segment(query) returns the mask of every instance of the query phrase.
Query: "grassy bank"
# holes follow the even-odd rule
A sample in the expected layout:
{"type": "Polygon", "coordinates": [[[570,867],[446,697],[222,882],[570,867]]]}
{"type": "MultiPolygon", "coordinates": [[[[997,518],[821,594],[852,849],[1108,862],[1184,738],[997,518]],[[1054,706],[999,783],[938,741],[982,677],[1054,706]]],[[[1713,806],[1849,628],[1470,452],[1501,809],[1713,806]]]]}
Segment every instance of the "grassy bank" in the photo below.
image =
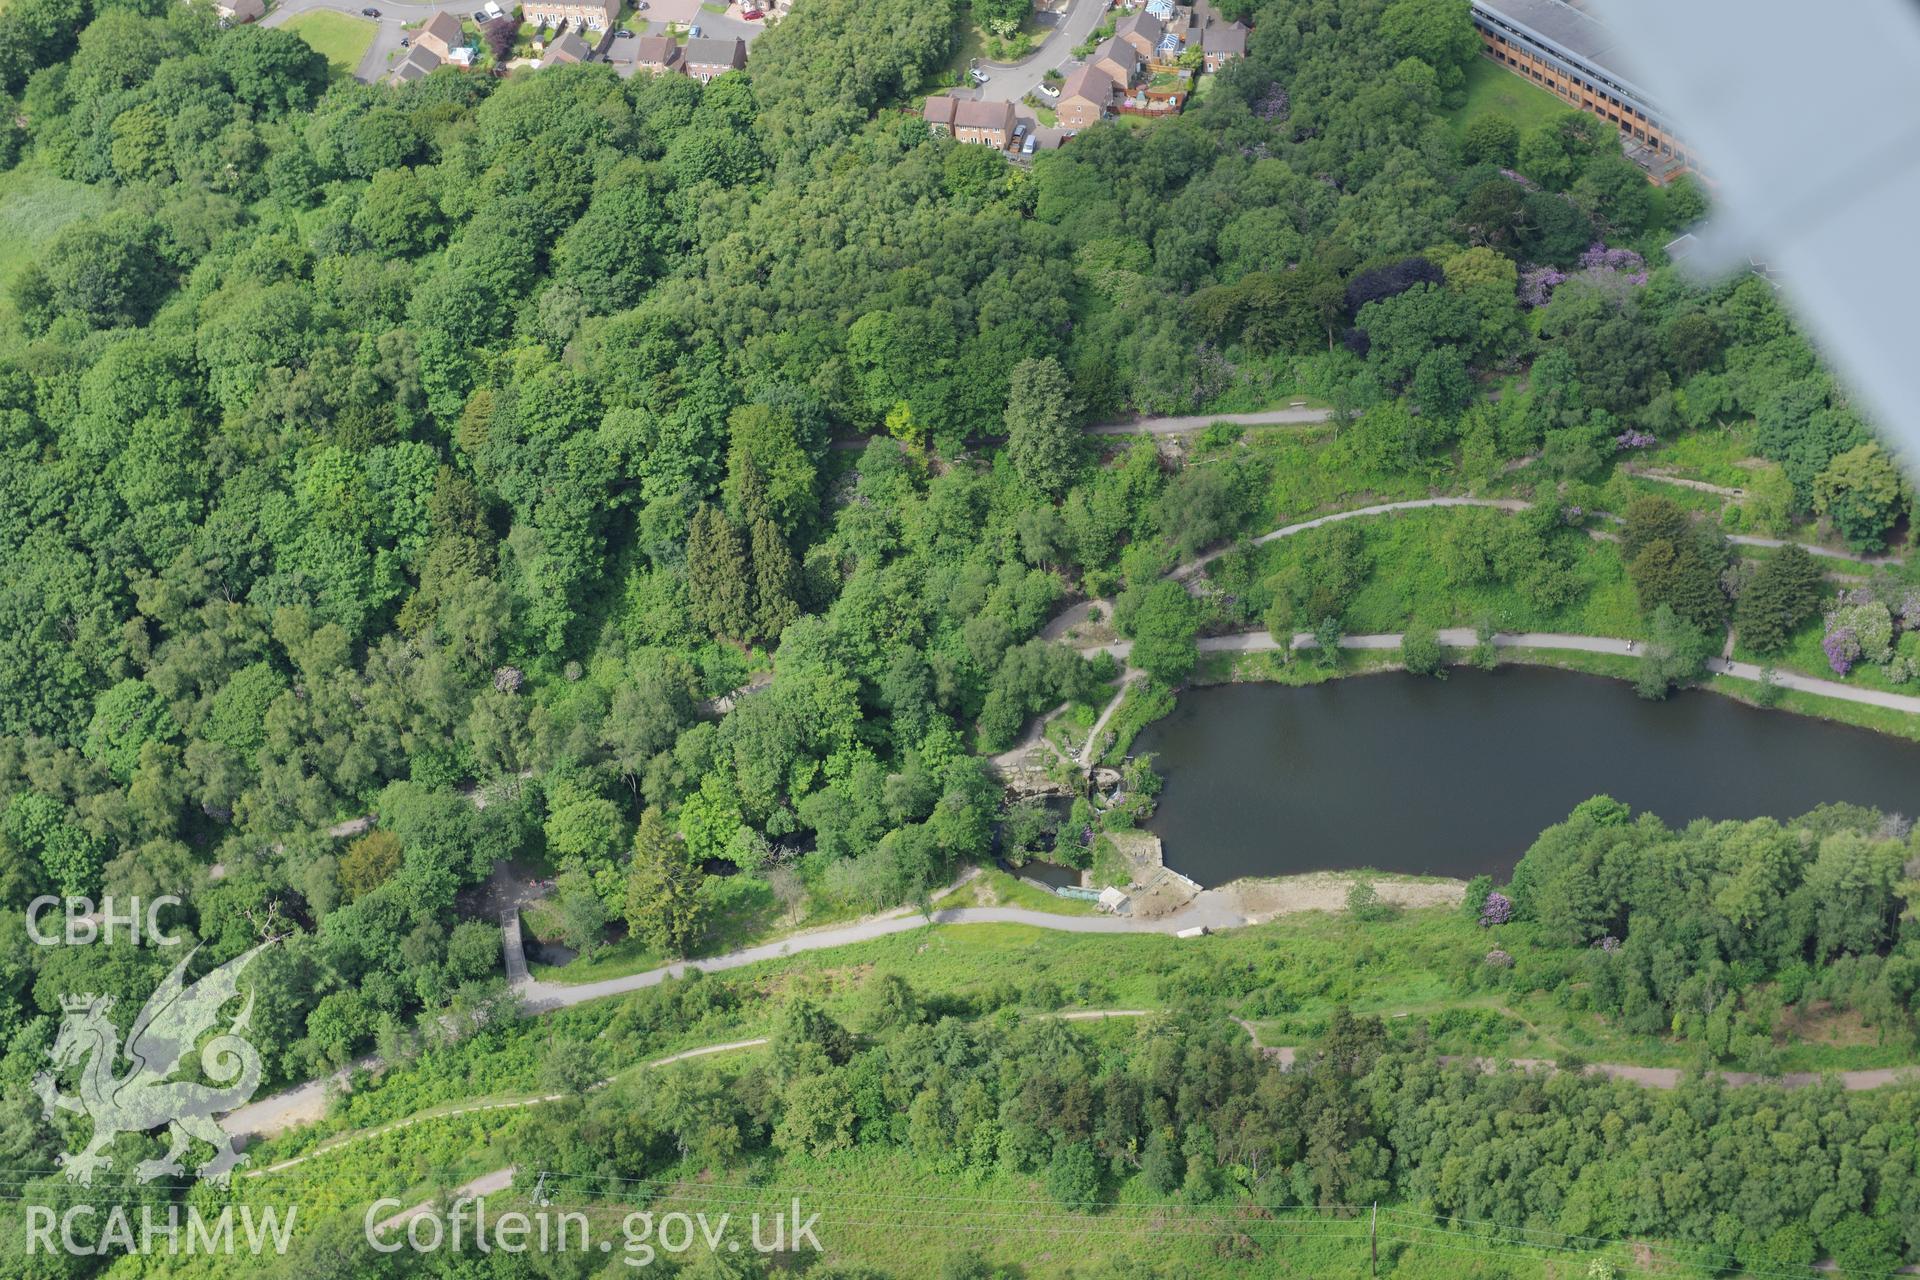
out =
{"type": "Polygon", "coordinates": [[[329,10],[313,10],[290,19],[283,28],[295,33],[312,48],[327,58],[332,79],[338,81],[352,76],[371,47],[377,31],[376,23],[329,10]]]}

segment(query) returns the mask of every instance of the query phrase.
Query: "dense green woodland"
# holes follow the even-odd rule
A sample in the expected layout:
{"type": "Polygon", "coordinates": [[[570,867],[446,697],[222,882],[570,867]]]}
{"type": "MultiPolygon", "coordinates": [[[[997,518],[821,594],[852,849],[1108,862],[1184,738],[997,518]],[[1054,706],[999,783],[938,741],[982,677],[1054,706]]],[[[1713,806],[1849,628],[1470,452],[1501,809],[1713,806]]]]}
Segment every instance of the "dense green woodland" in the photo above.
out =
{"type": "MultiPolygon", "coordinates": [[[[951,2],[807,0],[755,45],[752,69],[707,84],[570,65],[499,81],[445,70],[407,87],[328,83],[325,61],[286,31],[220,27],[199,3],[13,0],[0,15],[0,161],[105,192],[106,213],[68,225],[9,280],[0,377],[0,1026],[11,1151],[47,1150],[29,1090],[69,990],[114,993],[127,1020],[172,957],[132,948],[29,948],[19,914],[36,893],[184,895],[182,929],[223,960],[270,934],[252,1027],[273,1083],[302,1079],[372,1049],[401,1054],[422,1011],[428,1039],[498,1012],[498,930],[461,896],[504,857],[556,871],[566,930],[590,947],[612,920],[664,955],[777,905],[846,911],[913,898],[990,849],[1003,799],[982,758],[1061,700],[1098,698],[1116,672],[1035,637],[1069,597],[1113,592],[1137,662],[1165,685],[1186,677],[1202,622],[1327,623],[1328,587],[1309,570],[1257,584],[1238,618],[1210,617],[1159,575],[1180,556],[1254,530],[1271,470],[1168,464],[1148,441],[1100,451],[1077,433],[1087,421],[1319,396],[1340,411],[1333,458],[1393,484],[1491,476],[1536,453],[1530,477],[1574,506],[1637,432],[1667,435],[1747,417],[1788,482],[1769,519],[1820,514],[1856,546],[1878,547],[1911,505],[1906,486],[1763,282],[1700,288],[1662,265],[1657,246],[1704,205],[1686,184],[1655,197],[1600,123],[1570,114],[1523,136],[1494,119],[1449,129],[1477,43],[1455,0],[1272,0],[1252,5],[1253,47],[1187,114],[1146,129],[1102,125],[1030,166],[928,136],[911,104],[944,74],[960,17],[951,2]],[[378,825],[347,842],[326,827],[371,812],[378,825]]],[[[1693,627],[1725,620],[1708,547],[1653,509],[1639,513],[1648,610],[1693,627]]],[[[1809,945],[1799,925],[1720,957],[1729,966],[1859,956],[1886,1017],[1912,994],[1889,932],[1809,945]]],[[[1548,601],[1561,591],[1548,521],[1457,549],[1462,573],[1513,577],[1548,601]]],[[[1718,1015],[1660,961],[1594,994],[1644,1018],[1718,1015]]],[[[1767,611],[1790,630],[1813,606],[1797,569],[1767,611]]],[[[1588,933],[1610,917],[1591,902],[1564,918],[1588,933]]],[[[1371,1091],[1357,1058],[1340,1088],[1371,1091]]]]}
{"type": "MultiPolygon", "coordinates": [[[[1606,1241],[1643,1241],[1665,1275],[1801,1275],[1816,1258],[1834,1257],[1846,1277],[1882,1276],[1920,1237],[1920,1144],[1912,1083],[1864,1092],[1767,1084],[1730,1088],[1693,1073],[1674,1091],[1571,1073],[1485,1072],[1437,1058],[1474,1009],[1383,1021],[1334,1007],[1290,1071],[1276,1070],[1228,1015],[1271,1017],[1415,945],[1392,919],[1350,922],[1336,977],[1282,939],[1262,948],[1245,933],[1140,957],[1165,1016],[1098,1027],[1045,1016],[1065,1003],[1100,1002],[1115,975],[1097,968],[1073,991],[988,964],[969,980],[932,967],[919,987],[883,961],[791,975],[695,977],[559,1014],[546,1026],[498,1023],[463,1043],[436,1047],[354,1100],[349,1133],[448,1099],[532,1087],[568,1095],[540,1109],[490,1122],[530,1188],[538,1171],[557,1204],[616,1216],[634,1205],[742,1210],[808,1187],[822,1209],[840,1259],[899,1255],[874,1217],[892,1214],[924,1234],[914,1267],[819,1266],[809,1276],[1085,1277],[1089,1280],[1237,1274],[1287,1261],[1299,1274],[1358,1274],[1360,1251],[1298,1240],[1288,1229],[1303,1210],[1331,1223],[1387,1207],[1386,1275],[1548,1275],[1530,1249],[1556,1251],[1582,1275],[1587,1255],[1637,1256],[1606,1241]],[[975,1202],[1018,1189],[1025,1210],[1115,1233],[1113,1250],[1060,1258],[975,1202]],[[585,1086],[671,1044],[736,1036],[745,1016],[772,1039],[766,1051],[585,1086]],[[887,1177],[922,1192],[887,1198],[887,1177]]],[[[1503,998],[1542,988],[1633,1029],[1670,1026],[1708,1051],[1764,1068],[1770,1022],[1787,1004],[1851,1003],[1893,1035],[1910,1037],[1917,885],[1902,872],[1920,850],[1904,822],[1837,805],[1788,821],[1700,823],[1676,830],[1600,796],[1540,836],[1499,898],[1477,885],[1449,934],[1423,934],[1459,964],[1462,989],[1503,998]]],[[[275,1275],[599,1276],[591,1261],[497,1257],[386,1262],[367,1256],[350,1213],[314,1224],[275,1275]]],[[[472,1123],[420,1128],[403,1151],[324,1154],[299,1185],[313,1199],[447,1169],[481,1133],[472,1123]]],[[[733,1278],[786,1273],[729,1257],[694,1260],[680,1275],[733,1278]]],[[[272,1201],[272,1183],[244,1190],[253,1202],[272,1201]]]]}

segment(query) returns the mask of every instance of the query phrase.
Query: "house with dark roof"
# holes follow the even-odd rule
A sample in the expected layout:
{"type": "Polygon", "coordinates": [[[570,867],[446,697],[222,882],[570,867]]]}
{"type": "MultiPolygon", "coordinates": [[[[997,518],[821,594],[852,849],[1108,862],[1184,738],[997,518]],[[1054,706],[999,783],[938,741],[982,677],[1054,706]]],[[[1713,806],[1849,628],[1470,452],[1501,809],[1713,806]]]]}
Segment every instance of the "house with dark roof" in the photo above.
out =
{"type": "Polygon", "coordinates": [[[396,83],[410,83],[424,78],[445,61],[441,56],[423,45],[415,43],[407,51],[406,56],[396,63],[388,77],[396,83]]]}
{"type": "Polygon", "coordinates": [[[1113,38],[1130,46],[1142,61],[1150,59],[1154,54],[1166,29],[1159,19],[1143,11],[1130,14],[1118,21],[1113,38]]]}
{"type": "Polygon", "coordinates": [[[923,119],[932,134],[950,134],[953,130],[957,101],[953,96],[947,94],[929,95],[923,106],[923,119]]]}
{"type": "Polygon", "coordinates": [[[745,41],[738,37],[726,38],[701,37],[688,40],[682,55],[682,63],[686,74],[704,83],[726,72],[744,68],[748,62],[745,41]]]}
{"type": "Polygon", "coordinates": [[[1194,38],[1198,40],[1203,51],[1205,68],[1209,72],[1215,72],[1228,63],[1246,56],[1249,28],[1239,20],[1228,21],[1216,12],[1206,0],[1199,0],[1193,9],[1194,38]]]}
{"type": "Polygon", "coordinates": [[[932,133],[950,135],[960,142],[991,146],[1004,150],[1010,145],[1016,121],[1014,105],[1007,101],[989,102],[973,97],[943,94],[929,96],[923,107],[923,119],[932,133]]]}
{"type": "Polygon", "coordinates": [[[1055,107],[1057,119],[1063,127],[1075,130],[1086,128],[1109,115],[1116,93],[1116,86],[1111,78],[1091,65],[1082,65],[1067,76],[1055,107]]]}
{"type": "Polygon", "coordinates": [[[587,61],[592,50],[576,30],[568,30],[548,44],[542,55],[542,65],[547,66],[578,63],[587,61]]]}
{"type": "Polygon", "coordinates": [[[427,49],[444,61],[451,59],[454,50],[468,48],[468,43],[458,19],[451,13],[439,10],[414,34],[413,41],[415,47],[427,49]]]}
{"type": "Polygon", "coordinates": [[[1090,56],[1086,65],[1099,71],[1122,89],[1132,84],[1144,64],[1145,58],[1130,45],[1115,36],[1102,43],[1090,56]]]}
{"type": "Polygon", "coordinates": [[[960,100],[955,103],[952,131],[956,140],[963,143],[984,144],[1003,150],[1009,145],[1015,123],[1014,105],[1009,101],[990,102],[975,100],[960,100]]]}
{"type": "Polygon", "coordinates": [[[634,62],[637,69],[657,74],[680,71],[682,55],[680,47],[673,38],[663,35],[649,35],[619,43],[634,45],[634,62]]]}
{"type": "Polygon", "coordinates": [[[216,0],[214,10],[223,25],[233,25],[253,22],[264,16],[265,8],[263,0],[216,0]]]}

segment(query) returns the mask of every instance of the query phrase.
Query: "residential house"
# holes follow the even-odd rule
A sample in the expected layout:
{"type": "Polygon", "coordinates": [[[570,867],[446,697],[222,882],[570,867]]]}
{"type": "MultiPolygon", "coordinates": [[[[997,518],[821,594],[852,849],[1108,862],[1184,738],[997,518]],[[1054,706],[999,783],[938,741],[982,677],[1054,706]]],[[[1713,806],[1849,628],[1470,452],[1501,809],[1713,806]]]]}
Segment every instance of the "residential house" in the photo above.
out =
{"type": "Polygon", "coordinates": [[[990,102],[975,100],[958,100],[954,107],[952,133],[958,142],[989,145],[1004,151],[1010,143],[1015,123],[1014,105],[1009,101],[990,102]]]}
{"type": "Polygon", "coordinates": [[[1165,30],[1159,19],[1145,12],[1135,12],[1120,20],[1116,27],[1114,38],[1130,46],[1140,60],[1145,61],[1153,58],[1165,30]]]}
{"type": "Polygon", "coordinates": [[[932,133],[952,135],[959,142],[988,145],[1004,150],[1011,144],[1016,112],[1011,102],[988,102],[973,98],[944,94],[928,96],[923,108],[923,118],[932,133]]]}
{"type": "Polygon", "coordinates": [[[1236,20],[1231,23],[1219,22],[1203,31],[1202,44],[1206,71],[1217,72],[1228,63],[1246,56],[1249,28],[1236,20]]]}
{"type": "Polygon", "coordinates": [[[620,12],[621,0],[526,0],[522,7],[524,20],[534,26],[556,27],[564,21],[573,29],[603,30],[615,24],[620,12]]]}
{"type": "Polygon", "coordinates": [[[413,36],[413,47],[429,51],[442,60],[451,60],[454,49],[465,49],[468,43],[458,18],[446,11],[438,11],[413,36]]]}
{"type": "Polygon", "coordinates": [[[1145,11],[1163,24],[1171,23],[1176,16],[1176,7],[1173,0],[1146,0],[1145,11]]]}
{"type": "Polygon", "coordinates": [[[621,42],[634,47],[634,61],[637,69],[655,74],[672,72],[677,73],[681,70],[681,48],[672,37],[663,35],[647,35],[621,42]]]}
{"type": "Polygon", "coordinates": [[[1099,71],[1115,84],[1123,89],[1131,84],[1142,67],[1143,58],[1137,54],[1131,45],[1124,43],[1116,36],[1105,41],[1093,52],[1086,65],[1099,71]]]}
{"type": "Polygon", "coordinates": [[[1204,64],[1207,72],[1216,72],[1229,62],[1246,57],[1249,28],[1239,20],[1228,21],[1217,14],[1206,0],[1201,0],[1194,7],[1194,23],[1198,30],[1198,37],[1204,56],[1204,64]]]}
{"type": "Polygon", "coordinates": [[[396,83],[410,83],[424,78],[444,62],[440,55],[422,45],[414,44],[407,51],[406,56],[393,67],[389,77],[396,83]]]}
{"type": "Polygon", "coordinates": [[[615,68],[616,74],[624,78],[632,76],[638,70],[639,39],[631,37],[624,39],[612,39],[602,59],[615,68]]]}
{"type": "Polygon", "coordinates": [[[724,38],[702,37],[688,40],[684,50],[682,60],[686,74],[705,84],[724,72],[745,68],[747,61],[746,43],[740,37],[724,38]]]}
{"type": "Polygon", "coordinates": [[[1116,85],[1110,77],[1089,64],[1076,68],[1066,79],[1055,107],[1057,119],[1063,127],[1076,130],[1089,127],[1108,115],[1116,94],[1116,85]]]}
{"type": "Polygon", "coordinates": [[[927,98],[923,107],[923,118],[931,133],[937,135],[952,135],[957,104],[957,100],[950,94],[931,95],[927,98]]]}
{"type": "Polygon", "coordinates": [[[569,30],[562,33],[547,46],[542,55],[542,64],[546,66],[586,62],[592,50],[576,30],[569,30]]]}
{"type": "Polygon", "coordinates": [[[223,25],[237,25],[256,21],[265,14],[265,6],[263,0],[216,0],[214,10],[223,25]]]}

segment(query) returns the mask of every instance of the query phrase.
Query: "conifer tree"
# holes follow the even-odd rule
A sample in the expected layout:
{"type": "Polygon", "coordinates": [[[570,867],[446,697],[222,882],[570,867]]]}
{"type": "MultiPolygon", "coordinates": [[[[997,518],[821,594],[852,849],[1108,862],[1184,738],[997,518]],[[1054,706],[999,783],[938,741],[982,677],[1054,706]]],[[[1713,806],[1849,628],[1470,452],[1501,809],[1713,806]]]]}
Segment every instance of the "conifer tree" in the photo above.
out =
{"type": "Polygon", "coordinates": [[[704,503],[694,516],[688,535],[687,556],[689,593],[695,621],[717,637],[744,638],[753,630],[748,556],[740,531],[723,511],[704,503]]]}

